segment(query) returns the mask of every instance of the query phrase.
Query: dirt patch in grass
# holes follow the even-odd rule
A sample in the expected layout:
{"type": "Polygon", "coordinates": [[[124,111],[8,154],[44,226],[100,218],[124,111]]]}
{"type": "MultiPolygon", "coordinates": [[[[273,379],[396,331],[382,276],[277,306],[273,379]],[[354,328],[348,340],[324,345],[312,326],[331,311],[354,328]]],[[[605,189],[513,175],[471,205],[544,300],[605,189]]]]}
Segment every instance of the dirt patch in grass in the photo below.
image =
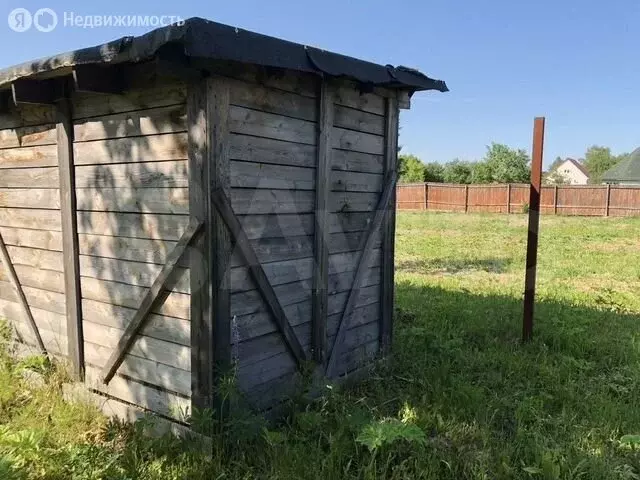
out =
{"type": "Polygon", "coordinates": [[[511,259],[503,258],[471,259],[414,259],[401,260],[397,262],[397,269],[407,273],[416,273],[420,274],[433,273],[464,274],[464,273],[480,271],[492,273],[503,273],[507,270],[511,263],[511,259]]]}

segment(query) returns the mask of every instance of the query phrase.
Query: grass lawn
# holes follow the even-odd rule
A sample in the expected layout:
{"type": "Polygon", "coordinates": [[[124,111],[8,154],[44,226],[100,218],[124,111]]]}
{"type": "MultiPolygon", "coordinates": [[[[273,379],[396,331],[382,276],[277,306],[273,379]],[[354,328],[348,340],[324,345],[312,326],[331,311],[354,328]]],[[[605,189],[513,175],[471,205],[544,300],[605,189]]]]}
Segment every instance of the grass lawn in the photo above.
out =
{"type": "Polygon", "coordinates": [[[548,217],[542,218],[534,342],[525,346],[520,345],[526,227],[526,216],[403,213],[398,216],[396,293],[397,312],[392,359],[378,366],[372,378],[351,391],[331,392],[318,403],[292,414],[285,423],[275,428],[233,420],[214,441],[214,454],[206,458],[192,445],[167,438],[152,440],[141,434],[141,428],[109,423],[89,407],[62,403],[57,393],[57,372],[43,389],[23,383],[19,370],[30,365],[16,365],[4,356],[0,368],[0,478],[153,479],[253,479],[376,479],[640,479],[640,276],[640,219],[548,217]]]}

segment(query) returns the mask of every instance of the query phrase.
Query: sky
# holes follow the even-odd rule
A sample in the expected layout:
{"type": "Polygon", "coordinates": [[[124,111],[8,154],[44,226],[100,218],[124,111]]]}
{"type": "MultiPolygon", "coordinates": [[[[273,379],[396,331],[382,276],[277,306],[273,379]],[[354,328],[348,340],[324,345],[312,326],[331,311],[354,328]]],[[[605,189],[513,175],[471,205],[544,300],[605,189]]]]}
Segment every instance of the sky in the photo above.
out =
{"type": "Polygon", "coordinates": [[[636,0],[565,0],[526,2],[517,0],[381,1],[326,0],[319,1],[287,0],[130,1],[114,0],[107,2],[2,0],[0,11],[0,67],[89,46],[124,36],[141,34],[150,28],[113,27],[85,28],[62,26],[65,12],[77,15],[175,15],[185,18],[200,17],[380,63],[410,66],[447,83],[451,92],[419,92],[414,95],[411,110],[401,113],[400,143],[403,152],[418,155],[423,161],[480,160],[490,142],[504,143],[515,148],[531,149],[534,116],[545,116],[547,120],[544,164],[548,165],[558,156],[580,158],[591,144],[609,146],[616,155],[640,147],[640,125],[636,113],[640,108],[640,69],[637,27],[640,22],[640,2],[636,0]],[[18,6],[33,11],[50,7],[59,17],[59,25],[47,34],[32,28],[22,34],[9,29],[8,15],[18,6]]]}

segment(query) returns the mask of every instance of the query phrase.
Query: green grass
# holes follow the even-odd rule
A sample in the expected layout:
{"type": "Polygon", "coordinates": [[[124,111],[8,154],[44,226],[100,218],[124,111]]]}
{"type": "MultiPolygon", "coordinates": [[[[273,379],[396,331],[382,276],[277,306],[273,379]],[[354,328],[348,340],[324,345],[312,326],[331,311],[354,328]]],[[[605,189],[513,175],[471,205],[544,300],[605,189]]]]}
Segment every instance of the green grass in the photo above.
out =
{"type": "Polygon", "coordinates": [[[194,445],[167,438],[152,440],[142,435],[142,428],[111,424],[88,406],[64,404],[59,397],[60,374],[52,372],[46,388],[26,386],[16,364],[3,355],[0,362],[0,478],[152,479],[215,478],[359,479],[640,479],[640,469],[640,415],[640,219],[546,217],[542,218],[534,341],[526,347],[520,344],[526,225],[525,215],[402,214],[398,217],[396,294],[397,306],[393,357],[377,367],[372,378],[350,391],[331,391],[314,405],[296,411],[279,427],[231,422],[214,440],[213,455],[203,456],[194,445]]]}

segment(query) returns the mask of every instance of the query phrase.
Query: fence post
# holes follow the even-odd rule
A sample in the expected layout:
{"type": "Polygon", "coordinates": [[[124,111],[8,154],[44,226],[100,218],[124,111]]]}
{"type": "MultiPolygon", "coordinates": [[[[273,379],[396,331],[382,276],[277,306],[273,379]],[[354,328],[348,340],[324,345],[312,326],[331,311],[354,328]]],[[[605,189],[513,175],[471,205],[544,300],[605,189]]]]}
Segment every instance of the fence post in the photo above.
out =
{"type": "Polygon", "coordinates": [[[606,201],[605,211],[605,215],[607,218],[610,214],[610,200],[611,188],[611,184],[607,184],[606,201]]]}
{"type": "Polygon", "coordinates": [[[528,221],[528,227],[525,282],[523,309],[523,343],[531,341],[533,331],[533,323],[535,296],[536,276],[539,233],[540,202],[541,194],[541,180],[543,157],[545,122],[545,117],[536,117],[534,123],[531,175],[528,221]]]}
{"type": "Polygon", "coordinates": [[[465,213],[469,212],[468,211],[468,199],[469,185],[467,184],[465,184],[465,203],[464,208],[465,213]]]}
{"type": "Polygon", "coordinates": [[[558,193],[558,185],[555,185],[554,188],[554,202],[553,200],[554,215],[557,215],[557,211],[558,193]]]}
{"type": "Polygon", "coordinates": [[[507,214],[510,214],[511,195],[511,183],[507,184],[507,199],[506,203],[507,209],[507,214]]]}
{"type": "Polygon", "coordinates": [[[428,210],[428,183],[425,182],[424,187],[424,210],[428,210]]]}

